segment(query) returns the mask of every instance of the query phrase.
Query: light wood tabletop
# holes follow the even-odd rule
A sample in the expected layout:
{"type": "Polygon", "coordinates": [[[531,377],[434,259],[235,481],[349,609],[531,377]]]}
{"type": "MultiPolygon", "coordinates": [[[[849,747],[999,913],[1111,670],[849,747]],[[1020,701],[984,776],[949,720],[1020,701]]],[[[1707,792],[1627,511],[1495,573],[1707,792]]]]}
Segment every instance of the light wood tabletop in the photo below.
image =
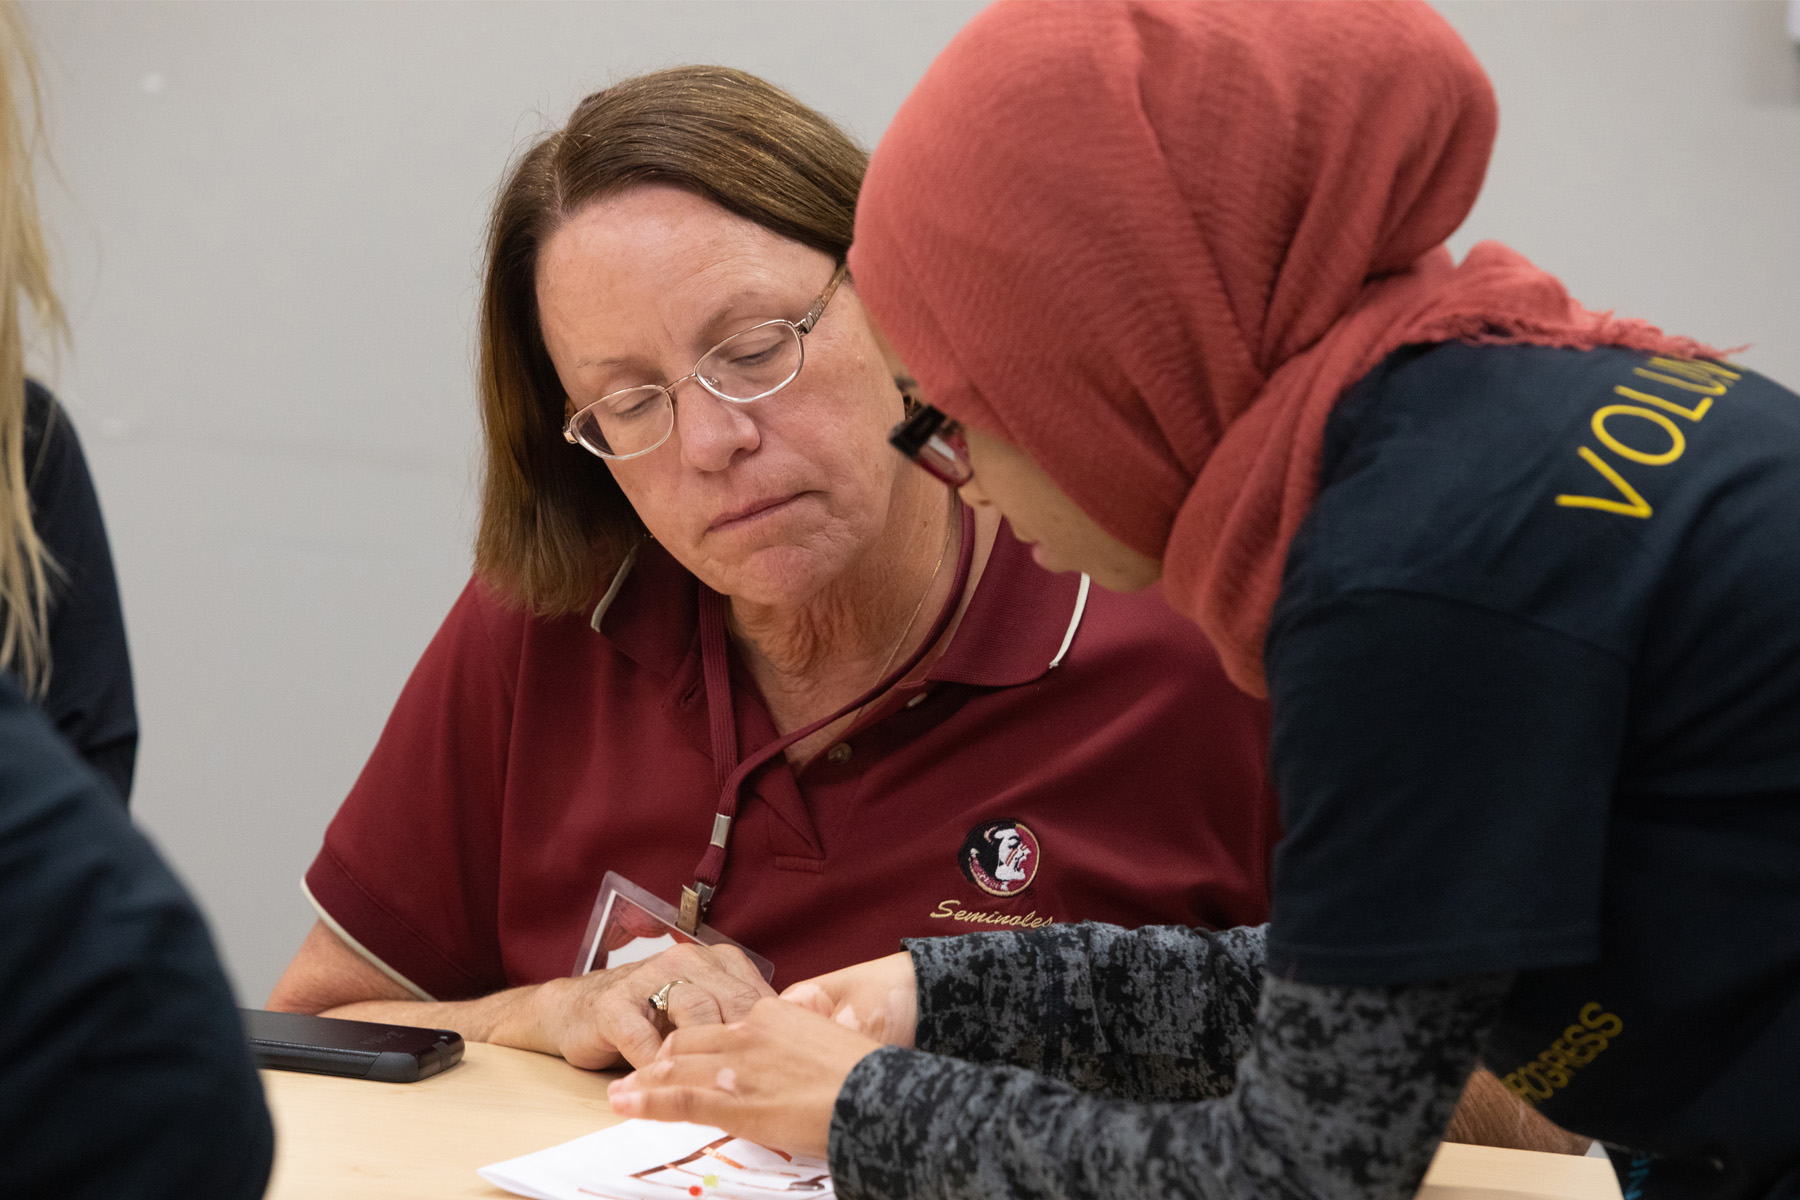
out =
{"type": "Polygon", "coordinates": [[[405,1085],[282,1071],[261,1072],[276,1127],[277,1154],[268,1200],[359,1200],[430,1197],[434,1200],[507,1197],[476,1175],[476,1168],[553,1146],[619,1122],[606,1101],[606,1085],[615,1076],[582,1071],[557,1058],[501,1046],[468,1043],[463,1061],[443,1074],[405,1085]]]}
{"type": "MultiPolygon", "coordinates": [[[[412,1084],[391,1084],[279,1071],[261,1073],[277,1129],[277,1157],[268,1200],[451,1200],[506,1197],[475,1174],[478,1167],[546,1148],[616,1123],[604,1096],[611,1075],[583,1072],[555,1058],[503,1047],[469,1043],[464,1061],[444,1074],[412,1084]]],[[[1621,1200],[1611,1168],[1599,1159],[1447,1144],[1439,1150],[1419,1200],[1621,1200]]]]}

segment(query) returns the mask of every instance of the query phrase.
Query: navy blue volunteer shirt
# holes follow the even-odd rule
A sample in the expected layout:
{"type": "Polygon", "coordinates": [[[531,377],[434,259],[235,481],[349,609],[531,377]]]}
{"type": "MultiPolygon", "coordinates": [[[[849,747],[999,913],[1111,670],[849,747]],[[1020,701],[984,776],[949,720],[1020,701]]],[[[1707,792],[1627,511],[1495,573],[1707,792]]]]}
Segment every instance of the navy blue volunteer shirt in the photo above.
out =
{"type": "Polygon", "coordinates": [[[38,700],[60,732],[122,799],[130,796],[138,736],[133,687],[118,589],[101,511],[75,429],[49,392],[35,382],[27,381],[24,459],[35,528],[54,565],[48,607],[52,669],[48,692],[38,700]]]}
{"type": "Polygon", "coordinates": [[[1318,984],[1385,985],[1486,972],[1518,972],[1484,1060],[1514,1092],[1553,1120],[1608,1144],[1628,1200],[1668,1195],[1751,1197],[1795,1188],[1800,1164],[1800,397],[1744,369],[1628,353],[1446,344],[1402,349],[1347,394],[1328,424],[1320,495],[1291,551],[1266,650],[1285,840],[1277,853],[1270,952],[1276,974],[1318,984]]]}
{"type": "Polygon", "coordinates": [[[272,1162],[273,1132],[234,1003],[199,915],[174,878],[128,821],[115,795],[60,741],[45,717],[0,676],[0,976],[0,1195],[10,1200],[154,1200],[197,1197],[232,1200],[261,1196],[272,1162]]]}

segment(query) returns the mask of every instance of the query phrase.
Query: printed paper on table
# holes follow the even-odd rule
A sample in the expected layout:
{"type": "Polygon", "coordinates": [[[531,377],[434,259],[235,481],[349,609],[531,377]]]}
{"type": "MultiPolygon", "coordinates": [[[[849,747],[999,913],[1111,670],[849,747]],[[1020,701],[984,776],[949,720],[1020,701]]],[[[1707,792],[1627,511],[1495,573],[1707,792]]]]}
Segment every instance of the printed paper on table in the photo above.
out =
{"type": "Polygon", "coordinates": [[[481,1168],[479,1174],[489,1182],[515,1194],[541,1200],[745,1200],[831,1200],[834,1194],[825,1161],[787,1154],[705,1126],[632,1120],[549,1149],[481,1168]]]}

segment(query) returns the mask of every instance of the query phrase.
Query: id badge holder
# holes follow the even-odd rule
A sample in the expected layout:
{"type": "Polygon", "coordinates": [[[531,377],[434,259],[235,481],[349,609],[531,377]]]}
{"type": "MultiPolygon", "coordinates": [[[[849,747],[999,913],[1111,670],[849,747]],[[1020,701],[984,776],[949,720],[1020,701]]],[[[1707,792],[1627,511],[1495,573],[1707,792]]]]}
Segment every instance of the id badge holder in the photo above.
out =
{"type": "Polygon", "coordinates": [[[745,954],[767,982],[773,979],[774,964],[708,925],[702,923],[692,936],[679,928],[677,908],[611,870],[604,876],[572,974],[580,976],[594,970],[619,967],[646,959],[679,943],[734,946],[745,954]]]}

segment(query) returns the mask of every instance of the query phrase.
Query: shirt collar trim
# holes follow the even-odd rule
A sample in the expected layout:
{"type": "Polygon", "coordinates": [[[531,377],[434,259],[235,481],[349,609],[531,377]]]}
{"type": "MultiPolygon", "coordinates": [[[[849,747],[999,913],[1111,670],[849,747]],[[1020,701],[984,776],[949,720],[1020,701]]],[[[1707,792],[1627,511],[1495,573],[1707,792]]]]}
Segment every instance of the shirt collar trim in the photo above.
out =
{"type": "MultiPolygon", "coordinates": [[[[989,687],[1019,686],[1039,679],[1068,655],[1085,613],[1090,587],[1088,577],[1045,572],[1002,520],[989,559],[950,646],[926,674],[929,681],[989,687]]],[[[590,616],[590,626],[635,662],[668,678],[681,674],[689,656],[698,654],[698,604],[694,578],[659,546],[648,542],[633,550],[619,568],[590,616]]]]}

